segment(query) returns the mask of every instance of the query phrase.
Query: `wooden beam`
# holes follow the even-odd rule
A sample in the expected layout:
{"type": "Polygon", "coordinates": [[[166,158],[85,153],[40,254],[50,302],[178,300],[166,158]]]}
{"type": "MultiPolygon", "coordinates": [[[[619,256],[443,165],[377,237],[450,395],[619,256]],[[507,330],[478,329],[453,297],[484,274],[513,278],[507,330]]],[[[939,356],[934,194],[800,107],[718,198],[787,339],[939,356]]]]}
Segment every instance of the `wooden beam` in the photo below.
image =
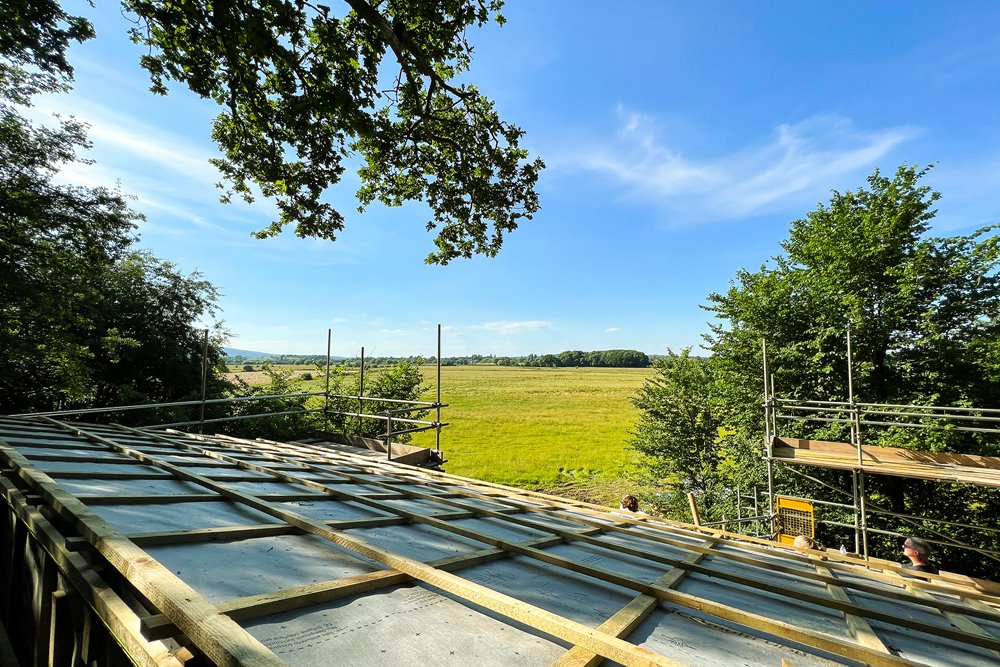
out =
{"type": "MultiPolygon", "coordinates": [[[[505,516],[496,512],[432,494],[408,490],[402,490],[408,497],[437,502],[482,516],[495,518],[536,530],[554,533],[567,540],[579,540],[596,546],[675,567],[687,568],[705,575],[728,580],[739,584],[762,589],[780,596],[790,596],[815,604],[822,604],[826,597],[795,591],[762,579],[735,575],[728,571],[701,566],[651,552],[647,549],[620,544],[609,544],[601,540],[571,531],[554,528],[546,524],[515,516],[505,516]]],[[[773,561],[762,563],[757,560],[727,553],[723,556],[747,564],[792,575],[821,581],[825,584],[839,587],[845,585],[862,591],[919,605],[932,605],[938,608],[963,613],[971,613],[968,606],[947,601],[913,596],[902,590],[893,590],[853,580],[845,582],[820,572],[782,565],[773,561]]],[[[442,522],[438,518],[425,516],[351,496],[350,492],[336,491],[341,495],[385,511],[395,512],[414,521],[428,524],[443,530],[505,548],[491,538],[484,540],[481,533],[458,528],[442,522]]],[[[662,540],[675,547],[699,550],[707,554],[709,549],[674,540],[662,540]]],[[[993,611],[970,610],[973,614],[1000,623],[1000,613],[993,611]]],[[[344,473],[354,482],[384,487],[384,483],[344,473]]],[[[838,598],[835,602],[848,604],[853,609],[860,611],[866,608],[838,598]]],[[[250,469],[275,472],[268,467],[245,463],[250,469]]],[[[295,483],[307,483],[318,490],[327,488],[314,482],[300,480],[295,483]]],[[[631,533],[631,539],[642,539],[646,536],[631,533]]],[[[851,612],[855,615],[865,616],[869,614],[851,612]]],[[[234,457],[227,457],[231,461],[240,461],[234,457]]],[[[591,525],[603,525],[593,521],[591,525]]],[[[890,615],[881,619],[894,618],[890,615]]],[[[720,551],[713,555],[722,555],[720,551]]],[[[524,553],[530,557],[539,557],[524,553]]]]}
{"type": "Polygon", "coordinates": [[[695,495],[692,491],[687,494],[689,506],[692,517],[692,523],[696,526],[701,526],[700,516],[695,495]]]}
{"type": "Polygon", "coordinates": [[[160,642],[149,642],[138,633],[139,621],[137,616],[96,572],[91,565],[81,554],[68,552],[64,547],[64,538],[40,512],[25,501],[20,491],[8,479],[0,478],[0,490],[20,523],[52,556],[58,568],[84,600],[88,609],[93,609],[134,664],[144,667],[183,667],[160,642]]]}
{"type": "MultiPolygon", "coordinates": [[[[845,620],[849,628],[859,643],[873,650],[889,654],[889,650],[875,632],[865,618],[849,613],[845,613],[845,620]]],[[[834,599],[843,602],[851,602],[851,599],[841,586],[830,583],[826,583],[827,590],[834,599]]],[[[816,568],[817,572],[832,579],[836,579],[835,575],[821,564],[817,563],[816,568]]]]}
{"type": "Polygon", "coordinates": [[[51,477],[38,470],[22,455],[8,446],[0,444],[0,449],[21,477],[33,487],[60,516],[74,523],[77,528],[111,564],[144,596],[159,608],[164,610],[205,655],[220,665],[284,665],[280,659],[242,628],[220,613],[199,594],[145,552],[118,533],[102,519],[92,513],[72,495],[62,490],[51,477]]]}
{"type": "MultiPolygon", "coordinates": [[[[640,594],[622,609],[598,627],[598,629],[622,638],[627,636],[656,609],[659,603],[657,597],[640,594]]],[[[604,661],[601,656],[580,647],[574,647],[552,663],[552,667],[594,667],[604,661]]],[[[660,577],[653,584],[665,588],[676,588],[687,576],[690,570],[675,568],[660,577]]],[[[685,559],[691,563],[697,563],[706,556],[702,553],[692,553],[685,559]]],[[[707,540],[702,545],[710,548],[717,544],[719,540],[707,540]]]]}
{"type": "MultiPolygon", "coordinates": [[[[169,475],[166,475],[160,472],[130,472],[65,470],[63,471],[49,471],[44,474],[51,479],[73,479],[96,480],[163,480],[170,479],[169,475]]],[[[33,466],[35,470],[41,470],[33,466]]],[[[29,461],[26,457],[24,461],[29,461]]]]}
{"type": "MultiPolygon", "coordinates": [[[[660,665],[673,666],[678,664],[663,656],[650,652],[566,618],[404,556],[382,549],[373,544],[342,532],[332,530],[302,515],[275,507],[253,496],[224,486],[209,478],[192,473],[179,467],[80,428],[67,425],[60,425],[76,434],[112,447],[116,450],[134,457],[141,462],[167,471],[182,479],[200,484],[247,505],[281,519],[304,530],[422,581],[507,617],[568,641],[584,646],[626,665],[660,665]]],[[[167,612],[184,633],[201,646],[189,629],[167,612]]],[[[254,469],[252,464],[239,463],[248,469],[254,469]]],[[[275,473],[275,477],[291,477],[275,473]]],[[[201,449],[190,446],[190,451],[201,449]]]]}
{"type": "Polygon", "coordinates": [[[167,531],[128,534],[127,537],[136,545],[145,547],[152,546],[203,543],[219,541],[234,541],[253,538],[266,537],[301,533],[301,531],[284,523],[250,525],[167,531]]]}
{"type": "MultiPolygon", "coordinates": [[[[772,541],[678,522],[657,517],[630,516],[626,520],[631,526],[624,526],[619,530],[627,535],[629,527],[642,527],[648,529],[643,538],[683,548],[685,544],[669,536],[679,534],[694,538],[723,537],[738,540],[740,550],[773,556],[777,545],[772,541]],[[658,534],[649,537],[649,532],[658,534]]],[[[952,573],[930,575],[928,581],[918,580],[915,585],[924,589],[995,603],[1000,595],[1000,583],[952,573]]],[[[886,582],[898,587],[907,586],[912,579],[906,576],[900,563],[872,558],[868,560],[831,553],[827,554],[828,559],[825,563],[828,568],[856,575],[863,571],[866,577],[886,582]]],[[[598,506],[584,507],[579,503],[563,504],[558,497],[553,497],[549,507],[541,506],[530,500],[524,500],[519,493],[504,493],[499,494],[527,512],[557,515],[564,509],[605,520],[609,512],[609,508],[598,506]]],[[[805,551],[790,545],[781,545],[783,559],[808,565],[809,557],[805,551]]],[[[452,488],[448,474],[435,471],[419,471],[443,480],[429,483],[452,488]]],[[[721,550],[719,556],[739,561],[738,556],[721,550]]],[[[398,476],[413,475],[412,471],[396,471],[384,472],[398,476]]],[[[467,490],[462,494],[472,498],[481,498],[482,494],[467,490]]],[[[598,525],[593,521],[577,516],[573,519],[589,525],[598,525]]],[[[463,478],[458,478],[462,486],[475,488],[463,478]]],[[[762,567],[771,567],[770,563],[763,563],[762,567]]],[[[429,481],[423,480],[425,487],[429,481]]]]}
{"type": "MultiPolygon", "coordinates": [[[[829,635],[806,630],[756,614],[667,589],[662,589],[630,577],[580,563],[533,548],[525,548],[512,543],[402,510],[388,505],[388,510],[424,523],[554,565],[625,587],[762,631],[851,658],[884,665],[900,663],[865,647],[849,643],[829,635]]],[[[950,635],[971,643],[981,642],[1000,646],[1000,641],[977,638],[910,619],[901,619],[884,612],[831,601],[826,598],[757,581],[731,573],[713,572],[710,576],[721,577],[766,590],[771,590],[815,604],[845,610],[935,634],[950,635]]],[[[317,483],[269,470],[265,467],[244,462],[237,458],[205,450],[199,447],[182,443],[174,443],[180,448],[190,451],[202,451],[207,455],[253,470],[271,474],[283,481],[302,484],[315,489],[317,483]]],[[[377,507],[383,504],[361,498],[344,491],[327,489],[332,493],[377,507]]],[[[382,551],[358,540],[359,544],[347,548],[357,548],[363,555],[379,560],[367,551],[377,554],[382,551]]],[[[430,580],[417,577],[433,586],[440,575],[435,574],[430,580]]],[[[327,538],[343,546],[338,535],[331,535],[327,538]]],[[[478,591],[471,600],[480,605],[478,591]]],[[[616,659],[601,650],[594,650],[598,654],[616,659]]],[[[298,522],[298,517],[292,516],[288,520],[298,522]]],[[[406,558],[392,554],[389,558],[406,558]]],[[[690,565],[695,570],[699,565],[690,565]]]]}
{"type": "MultiPolygon", "coordinates": [[[[218,605],[219,609],[236,620],[243,622],[282,612],[309,606],[412,581],[412,577],[392,569],[387,569],[340,579],[306,585],[262,594],[231,599],[218,605]]],[[[453,571],[482,564],[511,556],[503,549],[485,549],[467,554],[461,554],[432,561],[427,565],[448,571],[453,571]]],[[[176,635],[179,631],[164,615],[160,614],[143,619],[143,634],[151,638],[163,638],[176,635]]],[[[536,545],[560,543],[559,538],[539,538],[530,542],[536,545]]]]}
{"type": "MultiPolygon", "coordinates": [[[[949,623],[962,630],[968,633],[980,636],[993,636],[964,615],[957,613],[942,611],[941,614],[949,623]]],[[[931,597],[925,592],[918,589],[912,589],[914,595],[931,597]]],[[[1000,651],[990,651],[995,659],[996,658],[1000,665],[1000,651]]]]}

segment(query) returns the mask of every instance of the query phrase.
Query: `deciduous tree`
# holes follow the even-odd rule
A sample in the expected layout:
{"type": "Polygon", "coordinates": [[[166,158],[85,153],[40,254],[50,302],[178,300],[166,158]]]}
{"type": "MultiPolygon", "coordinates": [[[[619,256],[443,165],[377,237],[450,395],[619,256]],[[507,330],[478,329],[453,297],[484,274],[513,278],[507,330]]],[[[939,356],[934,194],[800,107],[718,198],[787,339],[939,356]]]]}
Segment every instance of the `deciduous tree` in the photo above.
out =
{"type": "MultiPolygon", "coordinates": [[[[672,373],[686,368],[688,382],[666,382],[659,372],[639,394],[642,416],[634,445],[649,456],[652,471],[687,471],[666,481],[692,480],[690,458],[706,436],[690,418],[686,425],[659,406],[669,399],[671,406],[707,406],[717,424],[736,430],[721,441],[713,473],[732,489],[764,483],[761,459],[763,433],[761,340],[768,341],[770,368],[781,396],[823,400],[847,400],[846,331],[852,331],[855,400],[879,403],[994,406],[1000,396],[997,341],[1000,337],[1000,238],[994,225],[959,237],[932,237],[928,232],[939,194],[922,183],[929,170],[904,165],[890,178],[875,170],[864,189],[833,193],[829,203],[792,222],[781,254],[755,272],[739,270],[726,293],[710,294],[707,309],[717,317],[706,340],[711,353],[701,377],[693,367],[671,357],[672,373]]],[[[989,490],[874,477],[867,482],[871,501],[900,512],[960,521],[979,519],[989,525],[1000,512],[1000,494],[989,490]]],[[[994,455],[1000,450],[997,437],[951,430],[882,429],[865,427],[865,443],[994,455]]],[[[843,441],[849,436],[844,424],[781,422],[784,435],[843,441]]],[[[787,475],[779,481],[783,491],[822,498],[828,491],[787,475]]],[[[983,574],[991,570],[969,554],[947,552],[950,567],[983,574]]],[[[872,537],[876,553],[894,558],[896,541],[872,537]]],[[[831,484],[849,490],[851,481],[835,473],[811,471],[831,484]]],[[[965,539],[996,549],[995,538],[965,535],[965,539]]],[[[715,505],[732,516],[731,502],[715,505]]]]}
{"type": "MultiPolygon", "coordinates": [[[[72,71],[63,55],[70,40],[89,37],[89,27],[84,20],[65,15],[56,3],[12,1],[0,8],[0,143],[0,413],[122,403],[174,400],[198,395],[201,373],[201,317],[210,315],[217,297],[213,287],[196,276],[184,276],[169,264],[133,250],[136,224],[143,216],[131,209],[126,196],[118,190],[63,185],[53,177],[67,163],[84,162],[77,154],[88,147],[84,126],[73,120],[58,121],[53,128],[33,124],[20,115],[16,106],[28,104],[38,92],[58,92],[66,86],[72,71]]],[[[214,339],[209,347],[210,360],[218,361],[220,340],[214,339]]]]}

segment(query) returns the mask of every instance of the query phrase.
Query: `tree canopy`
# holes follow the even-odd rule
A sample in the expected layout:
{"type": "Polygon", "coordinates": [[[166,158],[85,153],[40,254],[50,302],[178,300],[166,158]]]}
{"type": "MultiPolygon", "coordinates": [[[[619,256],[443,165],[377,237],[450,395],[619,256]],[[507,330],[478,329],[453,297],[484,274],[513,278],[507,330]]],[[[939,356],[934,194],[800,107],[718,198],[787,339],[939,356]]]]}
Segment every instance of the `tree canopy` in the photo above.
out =
{"type": "MultiPolygon", "coordinates": [[[[126,195],[117,190],[63,185],[53,177],[67,163],[86,162],[77,154],[88,147],[84,126],[73,120],[61,120],[53,127],[36,126],[19,114],[16,105],[29,104],[36,93],[63,91],[72,72],[63,55],[69,41],[90,35],[88,24],[63,14],[56,3],[15,1],[0,8],[4,29],[0,31],[0,295],[0,413],[174,400],[199,394],[202,357],[202,319],[211,317],[217,296],[214,288],[196,274],[185,276],[170,264],[134,249],[136,226],[143,216],[130,208],[126,195]]],[[[221,341],[216,335],[209,347],[209,362],[219,362],[221,341]]]]}
{"type": "MultiPolygon", "coordinates": [[[[259,194],[276,201],[279,217],[255,235],[262,238],[279,234],[285,225],[293,225],[296,235],[333,240],[344,227],[346,217],[323,197],[349,167],[356,168],[362,184],[356,194],[362,211],[374,202],[396,207],[410,201],[423,201],[431,208],[426,230],[436,230],[435,249],[425,261],[444,265],[455,258],[497,254],[507,233],[540,209],[535,185],[544,163],[519,146],[524,131],[501,118],[493,103],[466,79],[474,54],[467,32],[491,21],[503,24],[501,0],[346,0],[335,7],[305,0],[192,1],[122,0],[123,10],[135,23],[130,36],[147,51],[139,60],[150,75],[154,93],[167,94],[173,81],[222,106],[211,133],[222,155],[212,161],[223,175],[224,202],[237,195],[249,201],[259,194]]],[[[0,53],[36,68],[40,79],[69,81],[73,71],[65,55],[70,42],[92,38],[94,29],[85,18],[68,14],[57,0],[11,0],[0,9],[0,53]]]]}
{"type": "MultiPolygon", "coordinates": [[[[929,169],[902,165],[891,178],[875,171],[858,191],[833,192],[830,201],[792,223],[780,254],[757,271],[739,270],[725,293],[710,294],[706,308],[716,318],[706,339],[711,355],[700,369],[685,355],[670,357],[636,397],[642,413],[632,446],[648,457],[653,470],[677,471],[664,477],[663,506],[677,508],[676,494],[690,490],[700,493],[716,519],[734,516],[734,489],[766,484],[760,448],[763,429],[761,340],[767,340],[770,366],[780,396],[819,400],[848,400],[845,333],[852,331],[855,400],[896,404],[993,406],[1000,397],[997,342],[1000,331],[1000,238],[994,225],[965,236],[937,237],[928,234],[939,194],[922,183],[929,169]],[[701,422],[735,431],[716,443],[708,443],[709,432],[685,426],[686,440],[678,435],[678,415],[699,406],[701,422]],[[712,452],[698,476],[688,463],[698,452],[712,452]]],[[[948,487],[911,480],[904,485],[875,476],[869,479],[869,500],[898,512],[991,525],[1000,510],[1000,493],[971,487],[948,487]]],[[[979,454],[1000,454],[1000,440],[991,435],[944,430],[865,428],[866,443],[979,454]]],[[[848,439],[844,424],[782,424],[783,435],[831,440],[848,439]]],[[[779,480],[784,491],[822,498],[829,493],[794,476],[779,480]]],[[[987,571],[973,558],[950,551],[951,567],[982,573],[987,571]]],[[[875,551],[894,558],[896,546],[894,539],[875,538],[875,551]]],[[[835,487],[851,487],[838,473],[810,471],[835,487]]],[[[962,536],[996,550],[996,540],[962,536]]]]}

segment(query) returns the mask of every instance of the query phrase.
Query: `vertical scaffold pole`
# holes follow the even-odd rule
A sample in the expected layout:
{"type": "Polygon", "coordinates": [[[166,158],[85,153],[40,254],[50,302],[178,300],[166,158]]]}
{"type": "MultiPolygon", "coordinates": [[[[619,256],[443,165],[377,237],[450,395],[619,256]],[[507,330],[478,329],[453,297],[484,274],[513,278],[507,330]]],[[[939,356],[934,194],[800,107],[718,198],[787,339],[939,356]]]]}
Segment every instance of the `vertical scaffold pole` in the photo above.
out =
{"type": "Polygon", "coordinates": [[[862,545],[863,549],[862,554],[865,560],[869,558],[868,535],[866,516],[866,500],[865,477],[864,469],[858,472],[859,482],[859,487],[860,509],[861,523],[862,545]]]}
{"type": "Polygon", "coordinates": [[[208,354],[209,329],[204,330],[203,346],[201,384],[201,404],[199,408],[199,433],[203,433],[207,395],[208,354]]]}
{"type": "Polygon", "coordinates": [[[854,510],[855,544],[854,549],[854,553],[861,554],[861,536],[859,483],[858,477],[860,472],[855,469],[852,473],[852,494],[854,510]]]}
{"type": "MultiPolygon", "coordinates": [[[[358,414],[360,415],[364,414],[364,407],[363,403],[364,389],[365,363],[365,349],[362,345],[360,356],[360,370],[358,396],[358,414]]],[[[358,434],[359,436],[363,435],[363,428],[362,417],[358,416],[358,434]]]]}
{"type": "Polygon", "coordinates": [[[436,451],[440,460],[441,417],[441,357],[442,347],[441,343],[442,339],[442,327],[440,322],[437,327],[437,344],[436,367],[436,415],[435,419],[436,425],[435,441],[436,445],[436,451]]]}
{"type": "Polygon", "coordinates": [[[330,382],[331,364],[331,353],[332,329],[328,328],[327,350],[326,363],[325,393],[324,396],[324,418],[327,422],[328,426],[329,414],[330,382]]]}
{"type": "Polygon", "coordinates": [[[392,428],[393,430],[392,414],[391,410],[387,410],[385,414],[387,418],[386,421],[386,432],[385,443],[388,461],[392,461],[392,454],[391,450],[392,442],[392,428]]]}
{"type": "Polygon", "coordinates": [[[773,411],[773,377],[769,389],[769,371],[766,344],[766,338],[762,342],[763,375],[764,385],[765,440],[765,447],[768,493],[768,508],[767,512],[768,518],[769,534],[775,535],[774,512],[775,501],[774,490],[774,475],[772,455],[773,451],[773,439],[774,435],[772,431],[773,411]]]}
{"type": "Polygon", "coordinates": [[[863,459],[860,438],[860,426],[857,408],[855,404],[853,388],[853,363],[850,325],[848,324],[846,337],[847,345],[848,398],[851,417],[851,434],[852,444],[857,448],[857,461],[859,467],[863,467],[863,459]]]}
{"type": "Polygon", "coordinates": [[[855,552],[862,554],[867,560],[868,554],[868,537],[867,533],[863,454],[860,426],[860,417],[853,390],[853,360],[852,341],[850,323],[848,323],[846,334],[847,353],[848,389],[848,398],[851,420],[851,441],[857,452],[857,469],[853,475],[853,483],[855,518],[855,552]]]}

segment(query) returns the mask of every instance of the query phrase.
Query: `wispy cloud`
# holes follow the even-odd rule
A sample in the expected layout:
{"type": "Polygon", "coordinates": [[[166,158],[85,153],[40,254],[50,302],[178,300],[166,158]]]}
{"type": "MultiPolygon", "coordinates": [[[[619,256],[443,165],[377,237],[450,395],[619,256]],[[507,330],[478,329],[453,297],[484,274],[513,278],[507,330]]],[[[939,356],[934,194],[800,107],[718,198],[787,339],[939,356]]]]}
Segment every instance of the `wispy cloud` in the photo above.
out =
{"type": "Polygon", "coordinates": [[[586,169],[606,174],[623,186],[631,197],[663,204],[688,214],[686,218],[693,222],[751,216],[798,200],[804,195],[828,190],[831,184],[860,170],[868,170],[893,149],[918,134],[913,127],[899,127],[869,131],[858,130],[849,119],[832,115],[816,116],[798,123],[779,125],[765,142],[719,157],[701,160],[685,157],[662,138],[655,117],[619,108],[621,125],[615,139],[600,142],[577,157],[576,162],[586,169]]]}
{"type": "Polygon", "coordinates": [[[535,321],[523,321],[519,322],[503,321],[488,322],[478,325],[472,325],[472,329],[481,329],[501,334],[518,334],[528,331],[553,328],[553,322],[545,321],[533,320],[535,321]]]}
{"type": "MultiPolygon", "coordinates": [[[[216,154],[179,136],[143,122],[98,103],[76,96],[73,101],[73,116],[89,125],[88,136],[95,146],[126,153],[133,157],[188,178],[213,184],[219,179],[219,172],[207,161],[216,154]]],[[[43,98],[33,109],[33,115],[48,118],[63,111],[65,102],[59,97],[43,98]]]]}
{"type": "Polygon", "coordinates": [[[606,334],[607,333],[613,333],[622,331],[624,329],[617,327],[610,327],[605,329],[606,334]]]}
{"type": "MultiPolygon", "coordinates": [[[[104,105],[75,95],[72,101],[73,116],[88,125],[87,135],[93,146],[87,157],[97,158],[98,164],[91,165],[75,164],[65,165],[60,171],[59,179],[76,184],[92,186],[112,186],[119,182],[127,193],[134,194],[144,210],[156,209],[173,217],[187,220],[197,227],[210,225],[199,212],[208,209],[217,213],[213,216],[234,219],[239,233],[245,235],[250,226],[263,226],[263,222],[274,217],[277,210],[271,201],[259,197],[250,204],[237,197],[233,199],[232,211],[218,205],[219,191],[214,185],[222,179],[217,169],[209,163],[209,159],[218,155],[209,146],[170,132],[104,105]]],[[[52,124],[52,116],[62,110],[67,102],[60,97],[41,98],[36,105],[25,111],[29,116],[46,124],[52,124]]]]}

